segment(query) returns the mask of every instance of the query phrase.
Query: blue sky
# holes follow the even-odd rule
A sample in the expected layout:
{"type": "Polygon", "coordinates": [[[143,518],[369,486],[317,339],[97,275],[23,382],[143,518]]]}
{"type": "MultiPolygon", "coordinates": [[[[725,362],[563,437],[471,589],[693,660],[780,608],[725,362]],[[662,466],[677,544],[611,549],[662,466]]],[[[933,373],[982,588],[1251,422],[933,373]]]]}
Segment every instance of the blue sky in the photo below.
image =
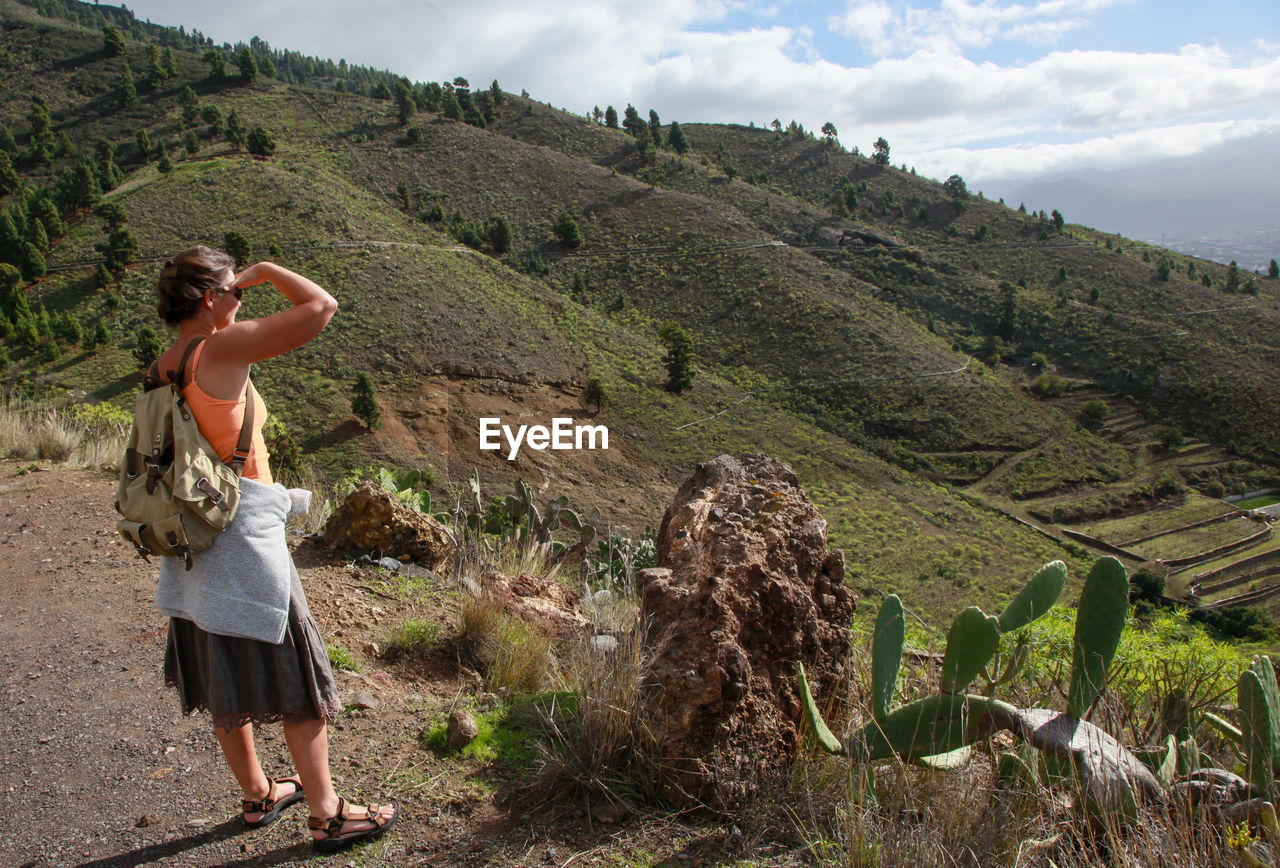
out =
{"type": "Polygon", "coordinates": [[[1280,131],[1280,14],[1274,0],[1223,0],[1214,4],[1171,0],[632,0],[470,0],[466,4],[412,0],[363,0],[358,14],[350,1],[312,0],[142,0],[128,4],[139,17],[197,28],[222,43],[259,36],[275,46],[387,68],[417,80],[448,80],[459,74],[482,84],[497,78],[504,87],[582,114],[609,104],[657,110],[663,120],[767,123],[794,119],[814,130],[831,120],[845,145],[867,151],[879,135],[891,141],[894,163],[904,162],[935,178],[958,172],[970,180],[1037,176],[1086,167],[1105,169],[1196,153],[1222,142],[1280,131]]]}

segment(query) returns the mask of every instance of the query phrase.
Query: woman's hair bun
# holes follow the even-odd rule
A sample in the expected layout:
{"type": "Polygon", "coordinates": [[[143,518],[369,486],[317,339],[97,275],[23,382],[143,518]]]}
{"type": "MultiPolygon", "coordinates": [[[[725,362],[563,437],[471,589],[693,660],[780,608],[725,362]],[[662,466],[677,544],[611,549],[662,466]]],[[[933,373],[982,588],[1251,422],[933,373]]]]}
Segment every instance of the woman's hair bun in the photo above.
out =
{"type": "Polygon", "coordinates": [[[202,245],[198,245],[181,252],[172,259],[166,261],[158,282],[158,311],[164,322],[174,325],[196,313],[206,290],[222,288],[221,272],[234,266],[234,259],[224,252],[202,245]]]}

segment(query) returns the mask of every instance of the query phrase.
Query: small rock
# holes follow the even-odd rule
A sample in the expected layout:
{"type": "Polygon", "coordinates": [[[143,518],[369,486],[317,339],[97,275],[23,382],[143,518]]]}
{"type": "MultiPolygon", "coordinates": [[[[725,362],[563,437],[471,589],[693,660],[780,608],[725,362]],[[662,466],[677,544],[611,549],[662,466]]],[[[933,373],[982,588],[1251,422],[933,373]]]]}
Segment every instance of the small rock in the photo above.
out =
{"type": "Polygon", "coordinates": [[[365,643],[363,646],[363,650],[368,654],[375,657],[380,655],[380,646],[375,642],[370,641],[365,643]]]}
{"type": "Polygon", "coordinates": [[[199,818],[188,821],[186,825],[189,827],[195,828],[209,825],[213,822],[207,818],[199,818]]]}
{"type": "Polygon", "coordinates": [[[616,651],[618,645],[617,638],[611,635],[597,635],[591,637],[588,643],[588,647],[592,652],[604,655],[612,653],[616,651]]]}
{"type": "Polygon", "coordinates": [[[135,827],[140,828],[145,828],[157,824],[160,820],[154,815],[149,814],[139,817],[135,824],[135,827]]]}
{"type": "Polygon", "coordinates": [[[360,691],[355,694],[350,703],[353,707],[357,708],[374,710],[378,708],[380,704],[369,691],[360,691]]]}
{"type": "Polygon", "coordinates": [[[592,817],[598,822],[604,824],[614,824],[619,822],[627,816],[629,812],[622,806],[615,804],[602,804],[592,807],[592,817]]]}
{"type": "Polygon", "coordinates": [[[402,565],[400,561],[395,558],[387,557],[383,557],[375,561],[376,565],[391,571],[398,571],[402,565]]]}
{"type": "Polygon", "coordinates": [[[449,715],[447,727],[448,739],[447,743],[449,751],[457,751],[474,741],[478,734],[478,726],[473,716],[468,711],[457,709],[449,715]]]}

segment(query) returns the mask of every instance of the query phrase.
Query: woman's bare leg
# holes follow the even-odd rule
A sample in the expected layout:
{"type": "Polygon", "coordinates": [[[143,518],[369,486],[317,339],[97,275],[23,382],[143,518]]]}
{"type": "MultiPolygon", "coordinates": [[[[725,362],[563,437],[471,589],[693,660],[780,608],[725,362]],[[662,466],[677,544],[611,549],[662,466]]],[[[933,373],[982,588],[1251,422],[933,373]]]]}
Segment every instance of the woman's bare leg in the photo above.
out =
{"type": "MultiPolygon", "coordinates": [[[[334,788],[330,773],[326,722],[319,717],[304,721],[284,724],[285,739],[296,766],[306,794],[311,817],[328,818],[338,814],[338,796],[334,788]]],[[[373,824],[367,820],[353,821],[344,823],[341,834],[372,828],[373,824]]],[[[376,811],[390,818],[394,812],[392,806],[383,806],[376,811]]],[[[324,838],[323,832],[312,830],[313,838],[324,838]]]]}
{"type": "MultiPolygon", "coordinates": [[[[229,731],[215,724],[214,730],[225,757],[247,800],[254,801],[266,798],[269,793],[270,783],[262,769],[257,756],[252,724],[246,724],[233,728],[229,731]]],[[[244,816],[250,822],[261,818],[262,814],[255,812],[244,816]]]]}

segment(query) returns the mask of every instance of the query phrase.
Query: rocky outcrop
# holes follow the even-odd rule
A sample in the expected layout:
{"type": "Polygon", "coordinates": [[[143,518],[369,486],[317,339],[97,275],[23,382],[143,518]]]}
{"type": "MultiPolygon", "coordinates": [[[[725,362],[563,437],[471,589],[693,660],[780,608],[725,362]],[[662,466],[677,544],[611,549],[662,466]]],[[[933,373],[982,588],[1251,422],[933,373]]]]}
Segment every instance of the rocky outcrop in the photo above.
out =
{"type": "Polygon", "coordinates": [[[455,555],[455,548],[451,538],[443,526],[429,517],[403,505],[388,491],[375,483],[367,481],[360,484],[343,502],[326,523],[324,537],[327,546],[341,550],[356,548],[374,555],[412,561],[437,571],[451,569],[455,555]]]}
{"type": "Polygon", "coordinates": [[[801,706],[793,674],[795,661],[802,661],[818,692],[831,690],[841,677],[849,652],[849,629],[856,597],[843,585],[843,552],[827,550],[825,521],[800,488],[795,473],[786,465],[765,455],[723,456],[697,468],[664,516],[657,542],[659,567],[640,572],[641,621],[650,631],[654,656],[646,684],[647,722],[661,757],[666,795],[678,803],[728,809],[746,804],[767,783],[785,774],[793,757],[801,724],[801,706]]]}

